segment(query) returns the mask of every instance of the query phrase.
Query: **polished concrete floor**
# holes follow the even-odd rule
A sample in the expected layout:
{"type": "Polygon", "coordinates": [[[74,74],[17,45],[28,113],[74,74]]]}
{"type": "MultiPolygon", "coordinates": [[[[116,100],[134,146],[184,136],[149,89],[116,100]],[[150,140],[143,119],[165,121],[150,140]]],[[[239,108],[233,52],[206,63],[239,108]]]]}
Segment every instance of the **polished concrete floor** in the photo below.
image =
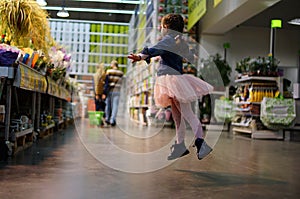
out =
{"type": "MultiPolygon", "coordinates": [[[[300,142],[269,140],[255,140],[242,136],[234,136],[229,132],[221,132],[213,131],[207,132],[208,143],[213,146],[214,150],[209,156],[200,161],[196,157],[194,148],[190,146],[191,153],[187,156],[171,162],[165,160],[170,146],[174,140],[174,130],[168,127],[164,128],[160,126],[140,126],[132,123],[122,124],[113,128],[100,128],[89,125],[87,119],[79,120],[72,126],[45,139],[38,140],[33,146],[19,153],[14,157],[5,162],[0,163],[0,199],[38,199],[122,199],[195,198],[250,198],[300,198],[300,142]]],[[[191,145],[193,137],[188,131],[186,145],[191,145]]]]}

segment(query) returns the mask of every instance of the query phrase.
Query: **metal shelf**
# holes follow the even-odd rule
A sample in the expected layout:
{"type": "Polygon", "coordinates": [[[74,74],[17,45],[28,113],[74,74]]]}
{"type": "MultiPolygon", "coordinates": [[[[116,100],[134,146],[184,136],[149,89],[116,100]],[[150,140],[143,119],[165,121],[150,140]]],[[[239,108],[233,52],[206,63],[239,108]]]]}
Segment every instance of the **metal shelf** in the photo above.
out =
{"type": "Polygon", "coordinates": [[[0,66],[0,77],[6,77],[12,79],[14,76],[14,68],[11,66],[0,66]]]}
{"type": "Polygon", "coordinates": [[[242,77],[241,79],[237,79],[236,78],[235,83],[238,83],[243,82],[256,80],[261,81],[277,81],[278,79],[278,77],[274,77],[258,76],[251,76],[249,77],[242,77]]]}
{"type": "Polygon", "coordinates": [[[43,128],[42,127],[42,131],[45,131],[55,127],[55,124],[51,124],[47,126],[43,128]]]}
{"type": "Polygon", "coordinates": [[[226,95],[226,91],[213,91],[210,93],[209,94],[222,95],[226,95]]]}
{"type": "Polygon", "coordinates": [[[28,134],[33,132],[33,128],[28,128],[30,129],[22,130],[24,131],[15,132],[15,137],[17,138],[28,134]]]}
{"type": "Polygon", "coordinates": [[[150,106],[148,105],[131,105],[133,106],[129,106],[129,108],[148,108],[150,106]]]}

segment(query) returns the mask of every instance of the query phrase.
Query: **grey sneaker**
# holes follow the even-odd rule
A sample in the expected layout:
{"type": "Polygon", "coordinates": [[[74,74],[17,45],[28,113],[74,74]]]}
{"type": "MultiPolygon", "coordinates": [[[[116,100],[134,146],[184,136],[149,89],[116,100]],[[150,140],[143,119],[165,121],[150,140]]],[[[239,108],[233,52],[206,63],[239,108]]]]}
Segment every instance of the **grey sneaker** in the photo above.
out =
{"type": "Polygon", "coordinates": [[[183,142],[179,144],[177,144],[175,140],[175,143],[175,144],[172,145],[170,149],[171,149],[171,153],[168,157],[167,159],[169,160],[173,160],[186,155],[189,154],[189,150],[186,147],[184,143],[185,142],[183,142]]]}
{"type": "Polygon", "coordinates": [[[207,156],[212,150],[212,149],[203,139],[199,138],[198,137],[195,141],[195,145],[197,148],[197,156],[199,160],[200,160],[207,156]]]}

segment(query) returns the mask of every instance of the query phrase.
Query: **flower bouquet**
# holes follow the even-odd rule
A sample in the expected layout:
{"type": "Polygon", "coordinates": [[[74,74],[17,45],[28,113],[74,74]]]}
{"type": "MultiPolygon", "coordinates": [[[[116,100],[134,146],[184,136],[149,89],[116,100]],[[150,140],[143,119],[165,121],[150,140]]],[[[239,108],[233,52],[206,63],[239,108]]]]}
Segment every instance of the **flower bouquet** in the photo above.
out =
{"type": "Polygon", "coordinates": [[[4,44],[0,44],[0,66],[10,66],[15,62],[18,57],[20,50],[14,47],[12,47],[8,45],[4,44]]]}
{"type": "Polygon", "coordinates": [[[52,47],[49,52],[50,63],[51,63],[48,67],[47,72],[50,77],[55,81],[62,80],[64,79],[71,65],[71,54],[68,54],[65,49],[66,48],[60,47],[52,47]]]}

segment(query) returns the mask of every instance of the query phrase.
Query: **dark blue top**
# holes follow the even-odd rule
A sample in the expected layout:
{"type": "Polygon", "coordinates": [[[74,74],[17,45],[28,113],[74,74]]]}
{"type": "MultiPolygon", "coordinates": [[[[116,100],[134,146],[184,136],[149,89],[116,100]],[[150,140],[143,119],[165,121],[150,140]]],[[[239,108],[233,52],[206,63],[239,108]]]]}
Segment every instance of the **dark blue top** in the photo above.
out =
{"type": "Polygon", "coordinates": [[[158,69],[157,74],[158,76],[170,74],[168,75],[179,75],[183,73],[183,66],[182,62],[183,58],[187,59],[189,62],[193,62],[193,53],[191,53],[188,46],[185,41],[181,40],[180,44],[176,44],[176,38],[175,40],[176,35],[168,34],[161,40],[155,45],[151,48],[145,47],[141,53],[144,54],[149,55],[146,60],[149,64],[150,63],[150,59],[151,57],[160,56],[161,58],[160,65],[158,69]]]}

